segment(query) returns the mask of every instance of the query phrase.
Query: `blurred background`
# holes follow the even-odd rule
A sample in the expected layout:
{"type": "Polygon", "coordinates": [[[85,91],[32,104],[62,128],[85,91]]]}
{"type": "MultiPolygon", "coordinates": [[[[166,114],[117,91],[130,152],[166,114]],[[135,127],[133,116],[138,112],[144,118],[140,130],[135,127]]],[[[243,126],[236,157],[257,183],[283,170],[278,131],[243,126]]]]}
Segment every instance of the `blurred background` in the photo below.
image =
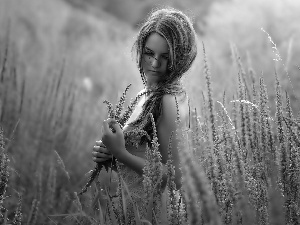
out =
{"type": "MultiPolygon", "coordinates": [[[[90,154],[95,141],[100,138],[102,120],[107,117],[107,112],[102,100],[106,99],[115,104],[128,84],[132,84],[128,96],[127,103],[143,87],[131,49],[141,23],[153,9],[170,6],[181,10],[192,18],[198,40],[198,55],[192,67],[185,77],[184,82],[191,100],[191,107],[201,108],[202,93],[205,89],[205,81],[203,73],[203,42],[205,46],[212,77],[215,100],[221,101],[225,90],[227,96],[235,96],[238,70],[231,49],[237,49],[246,74],[253,74],[256,80],[263,76],[268,88],[271,112],[274,116],[274,76],[276,68],[283,90],[290,94],[294,113],[299,112],[300,82],[300,12],[300,1],[296,0],[184,0],[50,0],[0,0],[0,50],[1,88],[0,93],[1,119],[7,143],[12,168],[16,171],[11,176],[13,187],[22,186],[26,196],[24,200],[29,202],[36,194],[32,189],[37,171],[48,179],[51,174],[47,166],[55,165],[56,160],[54,150],[58,153],[65,163],[66,169],[70,174],[70,180],[66,183],[66,177],[57,172],[56,190],[77,191],[84,183],[86,179],[85,175],[94,165],[90,154]],[[269,33],[274,45],[268,37],[269,33]],[[9,142],[10,136],[14,139],[9,142]]],[[[61,192],[56,198],[62,196],[61,192]]]]}

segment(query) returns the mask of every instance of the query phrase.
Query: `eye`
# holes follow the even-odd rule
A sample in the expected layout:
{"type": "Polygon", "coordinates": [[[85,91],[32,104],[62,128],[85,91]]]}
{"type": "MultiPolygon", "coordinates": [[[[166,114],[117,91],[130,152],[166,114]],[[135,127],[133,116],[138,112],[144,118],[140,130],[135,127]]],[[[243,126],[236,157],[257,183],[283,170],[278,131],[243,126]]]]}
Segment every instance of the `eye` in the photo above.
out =
{"type": "Polygon", "coordinates": [[[152,56],[154,54],[151,52],[146,52],[143,54],[150,55],[152,56]]]}
{"type": "Polygon", "coordinates": [[[162,58],[166,60],[169,60],[169,56],[167,55],[162,55],[162,58]]]}
{"type": "Polygon", "coordinates": [[[144,54],[149,55],[153,55],[153,52],[147,49],[144,49],[144,54]]]}

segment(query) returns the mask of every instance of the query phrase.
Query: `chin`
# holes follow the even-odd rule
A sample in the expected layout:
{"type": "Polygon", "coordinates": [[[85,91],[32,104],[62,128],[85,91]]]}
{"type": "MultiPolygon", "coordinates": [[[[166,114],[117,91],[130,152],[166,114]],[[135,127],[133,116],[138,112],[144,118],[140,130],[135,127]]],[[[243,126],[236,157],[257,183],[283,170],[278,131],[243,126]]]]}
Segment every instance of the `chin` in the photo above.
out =
{"type": "Polygon", "coordinates": [[[147,81],[152,82],[152,83],[155,82],[155,83],[159,81],[160,80],[156,77],[152,77],[154,76],[150,77],[147,77],[147,81]]]}

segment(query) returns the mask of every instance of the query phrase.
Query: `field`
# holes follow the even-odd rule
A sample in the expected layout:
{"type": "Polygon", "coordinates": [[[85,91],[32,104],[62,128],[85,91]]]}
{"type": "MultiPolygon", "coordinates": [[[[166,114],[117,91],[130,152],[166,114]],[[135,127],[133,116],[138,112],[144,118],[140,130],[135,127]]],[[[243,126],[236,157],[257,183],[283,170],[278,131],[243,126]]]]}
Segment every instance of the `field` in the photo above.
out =
{"type": "MultiPolygon", "coordinates": [[[[128,219],[125,212],[111,198],[117,189],[127,193],[126,187],[115,173],[101,171],[99,180],[83,195],[77,195],[86,182],[88,173],[94,166],[90,152],[95,141],[100,135],[101,122],[109,113],[102,102],[105,98],[115,104],[128,84],[132,84],[124,105],[130,105],[130,100],[141,87],[141,83],[136,82],[139,76],[128,56],[133,30],[128,29],[127,33],[119,32],[89,16],[86,18],[79,11],[73,18],[85,18],[84,23],[66,19],[64,23],[76,25],[77,36],[83,28],[87,34],[90,26],[94,25],[106,30],[105,35],[99,31],[91,34],[86,42],[80,42],[72,36],[74,31],[61,28],[68,39],[58,39],[59,46],[49,45],[46,35],[39,33],[35,39],[38,44],[27,45],[28,39],[16,41],[15,37],[21,34],[19,27],[7,25],[7,19],[1,21],[0,50],[0,146],[1,150],[0,197],[0,224],[124,224],[128,219]],[[102,54],[96,55],[88,50],[99,37],[103,41],[96,48],[102,54]],[[59,47],[66,49],[64,55],[59,47]],[[119,37],[112,41],[113,36],[119,37]]],[[[244,39],[235,39],[236,44],[226,45],[227,53],[221,51],[221,43],[214,49],[217,39],[210,39],[213,35],[212,28],[206,30],[208,37],[199,37],[199,55],[189,74],[193,81],[184,80],[191,97],[190,126],[181,139],[181,152],[184,189],[179,193],[173,191],[172,168],[169,163],[169,171],[167,213],[163,218],[155,218],[157,208],[145,218],[153,224],[159,219],[169,224],[300,224],[300,210],[299,173],[300,161],[300,120],[299,95],[296,82],[300,69],[297,63],[298,44],[288,40],[276,47],[277,40],[285,40],[285,36],[275,39],[265,31],[261,31],[254,41],[264,39],[268,50],[262,58],[252,57],[244,57],[244,39]],[[281,53],[292,44],[294,52],[281,53]],[[222,59],[218,54],[226,54],[222,59]],[[257,74],[263,68],[264,73],[257,74]]],[[[137,224],[147,224],[134,210],[137,224]]],[[[156,189],[148,185],[149,203],[152,199],[151,195],[156,189]]],[[[217,17],[212,14],[210,23],[218,25],[217,17]]],[[[149,159],[155,161],[157,156],[154,150],[149,159]]],[[[145,173],[146,178],[152,179],[153,173],[145,173]]],[[[27,18],[24,23],[30,27],[31,20],[27,18]]],[[[159,165],[153,164],[152,170],[156,171],[159,165]]],[[[12,25],[18,25],[17,21],[11,21],[12,25]]],[[[27,35],[35,38],[34,32],[27,35]]],[[[22,12],[15,10],[15,16],[22,12]]],[[[213,12],[218,13],[218,5],[213,12]]]]}

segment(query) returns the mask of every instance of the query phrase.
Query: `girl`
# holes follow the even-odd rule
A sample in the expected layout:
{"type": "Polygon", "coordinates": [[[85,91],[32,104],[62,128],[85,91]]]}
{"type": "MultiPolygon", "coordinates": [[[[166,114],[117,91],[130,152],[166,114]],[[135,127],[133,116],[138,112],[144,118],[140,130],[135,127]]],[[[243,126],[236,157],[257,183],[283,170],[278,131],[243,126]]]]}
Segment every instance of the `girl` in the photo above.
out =
{"type": "MultiPolygon", "coordinates": [[[[170,134],[176,130],[176,119],[179,111],[180,118],[179,131],[187,125],[188,117],[188,101],[186,93],[181,83],[181,78],[190,67],[197,54],[195,31],[189,18],[184,14],[177,10],[168,8],[155,11],[150,15],[141,28],[134,43],[133,50],[136,54],[136,61],[145,89],[138,94],[145,93],[139,102],[127,123],[122,130],[118,124],[112,119],[105,120],[103,123],[103,135],[101,141],[97,141],[92,153],[94,162],[103,162],[110,159],[114,156],[118,161],[121,175],[129,188],[132,195],[136,196],[135,201],[141,207],[144,193],[143,188],[143,169],[146,164],[145,154],[147,141],[142,138],[137,148],[131,145],[125,145],[123,132],[128,130],[137,128],[142,129],[147,132],[150,137],[154,135],[151,121],[148,115],[152,113],[155,123],[163,168],[162,188],[164,188],[166,181],[166,171],[164,166],[168,158],[168,149],[170,134]],[[111,125],[116,132],[114,134],[109,127],[111,125]]],[[[172,140],[171,145],[173,164],[175,168],[175,182],[178,189],[181,187],[181,174],[179,166],[178,147],[178,140],[174,137],[172,140]]]]}

